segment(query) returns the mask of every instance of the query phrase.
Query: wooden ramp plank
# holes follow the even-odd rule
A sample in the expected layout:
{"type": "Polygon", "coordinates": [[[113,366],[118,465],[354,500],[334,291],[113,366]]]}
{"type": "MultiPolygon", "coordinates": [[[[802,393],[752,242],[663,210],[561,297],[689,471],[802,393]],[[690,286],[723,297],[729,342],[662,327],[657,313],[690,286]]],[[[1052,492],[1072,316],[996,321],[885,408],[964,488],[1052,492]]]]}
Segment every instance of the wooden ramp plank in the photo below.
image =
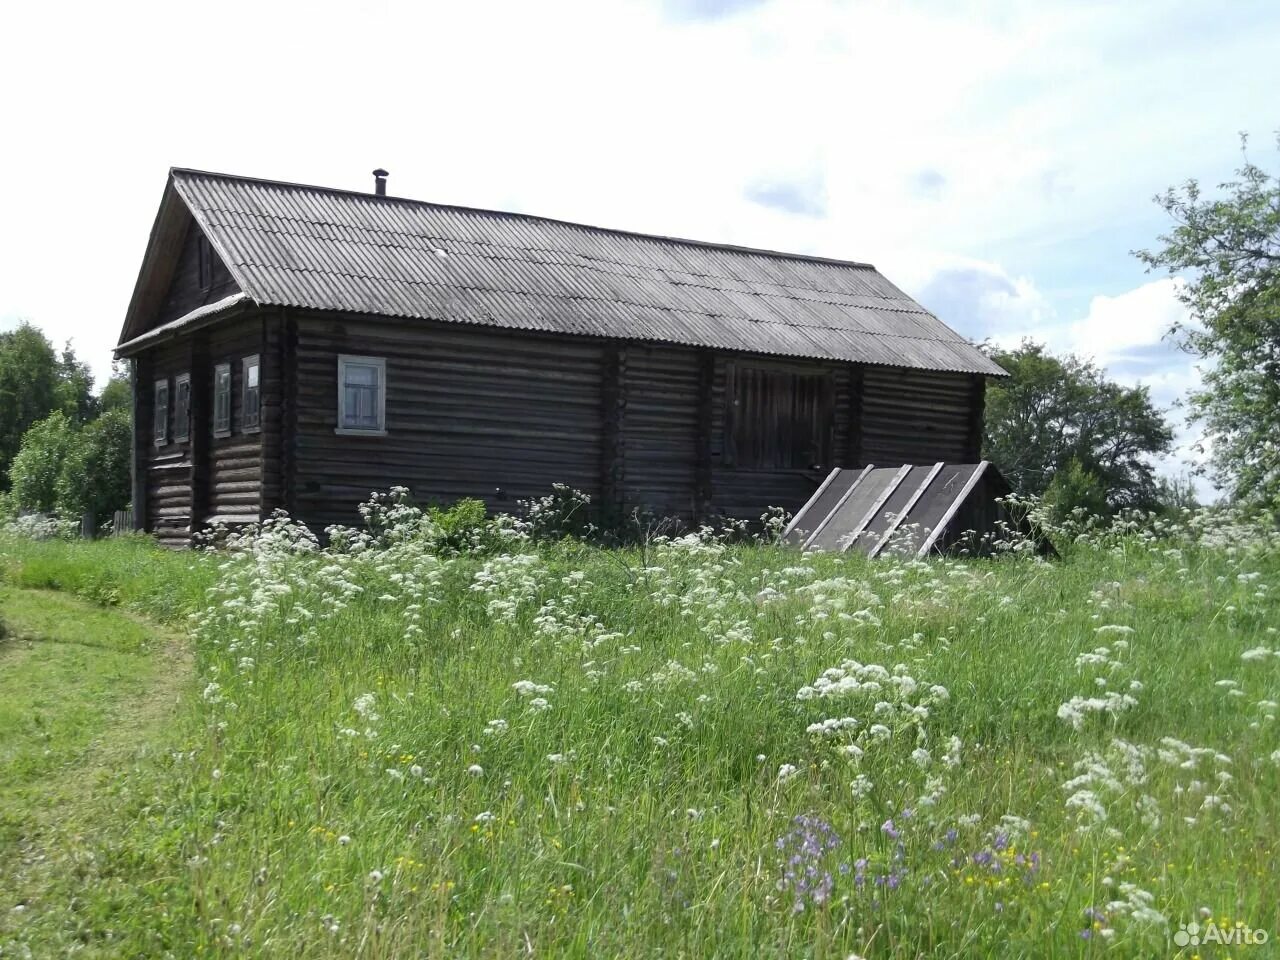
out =
{"type": "Polygon", "coordinates": [[[885,511],[897,495],[903,483],[916,468],[910,465],[904,465],[893,474],[877,499],[868,509],[858,523],[853,526],[842,540],[840,548],[842,552],[855,548],[864,553],[868,553],[870,541],[867,535],[873,528],[878,530],[883,528],[885,511]]]}
{"type": "Polygon", "coordinates": [[[917,557],[925,557],[938,542],[949,524],[964,502],[975,488],[989,464],[986,460],[973,466],[970,474],[961,487],[951,499],[944,512],[920,547],[917,553],[917,557]]]}
{"type": "Polygon", "coordinates": [[[797,545],[802,544],[809,534],[829,514],[831,509],[857,478],[856,471],[845,471],[840,468],[834,468],[808,501],[792,518],[784,530],[782,537],[783,541],[797,545]]]}
{"type": "Polygon", "coordinates": [[[871,506],[875,503],[896,472],[894,468],[868,468],[823,523],[805,543],[805,549],[838,550],[842,539],[848,536],[855,525],[859,524],[871,506]]]}
{"type": "MultiPolygon", "coordinates": [[[[901,528],[929,486],[945,466],[943,462],[936,462],[925,474],[924,478],[913,488],[907,500],[894,513],[887,527],[868,555],[873,558],[878,556],[889,543],[896,531],[901,528]]],[[[918,479],[917,471],[913,470],[913,476],[908,482],[918,479]]],[[[925,468],[916,468],[921,472],[925,468]]]]}

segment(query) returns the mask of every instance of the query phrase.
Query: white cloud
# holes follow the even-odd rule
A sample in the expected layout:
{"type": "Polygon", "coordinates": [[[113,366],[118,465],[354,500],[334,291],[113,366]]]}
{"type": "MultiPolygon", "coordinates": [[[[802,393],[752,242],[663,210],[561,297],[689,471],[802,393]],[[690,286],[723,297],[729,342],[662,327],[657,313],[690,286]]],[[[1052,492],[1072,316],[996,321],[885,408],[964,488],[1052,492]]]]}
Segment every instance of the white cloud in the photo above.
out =
{"type": "MultiPolygon", "coordinates": [[[[1175,433],[1175,449],[1158,463],[1158,471],[1165,476],[1179,476],[1206,462],[1208,453],[1197,428],[1187,422],[1182,400],[1201,384],[1200,370],[1193,357],[1179,349],[1168,335],[1176,325],[1190,321],[1187,307],[1176,296],[1185,282],[1177,278],[1160,278],[1118,295],[1093,297],[1085,317],[1067,326],[1065,339],[1072,351],[1092,358],[1120,383],[1147,386],[1156,405],[1166,409],[1175,433]]],[[[1196,479],[1197,494],[1205,501],[1215,498],[1218,493],[1206,479],[1196,479]]]]}
{"type": "Polygon", "coordinates": [[[1140,358],[1142,349],[1167,342],[1167,336],[1174,327],[1188,319],[1187,307],[1176,298],[1185,281],[1175,278],[1161,278],[1115,296],[1096,296],[1091,300],[1088,315],[1070,326],[1068,333],[1073,350],[1090,353],[1102,366],[1113,367],[1125,366],[1140,358]]]}
{"type": "Polygon", "coordinates": [[[953,256],[931,259],[932,272],[923,281],[907,286],[916,298],[951,326],[975,341],[990,339],[1002,346],[1013,347],[1025,337],[1044,341],[1054,322],[1055,310],[1030,277],[1012,275],[998,263],[953,256]]]}

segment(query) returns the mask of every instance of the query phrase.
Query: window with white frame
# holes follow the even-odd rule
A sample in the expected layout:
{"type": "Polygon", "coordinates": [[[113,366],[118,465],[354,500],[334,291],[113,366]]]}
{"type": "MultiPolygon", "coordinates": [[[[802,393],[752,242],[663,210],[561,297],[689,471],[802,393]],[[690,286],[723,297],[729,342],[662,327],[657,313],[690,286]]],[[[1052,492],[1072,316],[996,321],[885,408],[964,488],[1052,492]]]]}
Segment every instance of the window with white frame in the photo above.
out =
{"type": "Polygon", "coordinates": [[[228,362],[215,365],[214,376],[213,430],[215,437],[225,437],[231,434],[231,397],[232,381],[231,366],[228,362]]]}
{"type": "Polygon", "coordinates": [[[338,433],[381,434],[385,432],[385,358],[339,355],[338,360],[338,433]]]}
{"type": "Polygon", "coordinates": [[[242,359],[242,406],[241,427],[246,432],[256,432],[260,426],[260,360],[258,354],[242,359]]]}
{"type": "Polygon", "coordinates": [[[185,442],[190,439],[191,423],[191,380],[190,373],[183,373],[176,376],[175,381],[175,409],[174,438],[175,442],[185,442]]]}
{"type": "Polygon", "coordinates": [[[154,390],[153,433],[154,441],[157,446],[164,445],[168,440],[169,383],[167,378],[154,381],[154,390]]]}

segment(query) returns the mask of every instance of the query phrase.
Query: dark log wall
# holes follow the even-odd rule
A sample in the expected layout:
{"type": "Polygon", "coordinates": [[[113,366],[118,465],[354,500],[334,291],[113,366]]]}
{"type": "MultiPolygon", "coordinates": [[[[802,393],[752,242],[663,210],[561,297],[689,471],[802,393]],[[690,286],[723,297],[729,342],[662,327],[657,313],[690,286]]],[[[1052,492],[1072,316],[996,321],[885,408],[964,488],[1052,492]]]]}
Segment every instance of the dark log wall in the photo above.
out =
{"type": "Polygon", "coordinates": [[[262,432],[246,431],[242,422],[244,357],[262,352],[262,319],[232,320],[158,346],[141,354],[135,361],[135,464],[140,476],[145,509],[135,521],[165,545],[180,546],[189,544],[192,532],[214,522],[241,523],[258,520],[262,504],[262,432]],[[212,425],[214,367],[223,362],[230,363],[232,376],[231,435],[215,438],[212,425]],[[192,381],[191,432],[189,441],[174,441],[176,427],[175,378],[189,372],[192,381]],[[154,444],[153,421],[156,380],[163,378],[169,381],[168,442],[161,446],[154,444]]]}
{"type": "Polygon", "coordinates": [[[603,423],[602,400],[605,342],[515,335],[502,331],[448,324],[400,323],[361,317],[325,319],[297,317],[297,400],[296,471],[293,482],[297,516],[314,526],[358,522],[357,505],[374,492],[398,483],[409,487],[418,500],[448,502],[464,497],[481,497],[491,509],[514,510],[516,500],[545,495],[555,482],[567,483],[595,497],[601,492],[603,423]],[[337,435],[337,356],[342,353],[386,358],[386,437],[337,435]]]}
{"type": "Polygon", "coordinates": [[[210,392],[206,402],[207,415],[199,425],[209,439],[207,500],[197,509],[202,525],[215,522],[236,523],[258,520],[262,505],[263,451],[266,426],[266,381],[267,359],[263,348],[262,321],[257,316],[210,327],[206,362],[208,373],[206,380],[211,392],[214,366],[227,362],[231,368],[231,434],[225,437],[212,437],[212,416],[213,399],[210,392]],[[246,429],[243,423],[243,359],[254,354],[260,355],[263,404],[262,427],[256,431],[246,429]]]}
{"type": "Polygon", "coordinates": [[[639,507],[660,516],[692,517],[696,511],[695,494],[698,444],[698,403],[700,355],[696,351],[670,347],[631,345],[627,347],[624,386],[625,403],[622,496],[627,509],[639,507]]]}
{"type": "Polygon", "coordinates": [[[821,362],[799,363],[667,346],[515,333],[474,326],[270,311],[218,321],[182,339],[153,348],[138,357],[137,458],[146,489],[142,522],[165,543],[188,543],[193,524],[251,522],[279,506],[318,529],[333,523],[358,524],[357,505],[374,492],[402,483],[421,501],[448,503],[462,497],[480,497],[493,510],[515,510],[517,501],[547,494],[554,483],[566,483],[613,507],[696,521],[720,515],[754,520],[771,504],[797,510],[833,466],[976,461],[980,439],[981,377],[821,362]],[[725,455],[731,371],[754,365],[822,374],[830,379],[829,463],[816,470],[751,468],[725,455]],[[344,353],[385,358],[387,436],[337,435],[337,356],[344,353]],[[154,379],[193,373],[193,442],[155,448],[150,430],[154,379]],[[231,437],[212,436],[213,369],[230,362],[233,380],[231,437]],[[261,357],[261,428],[247,433],[243,425],[243,358],[256,353],[261,357]]]}
{"type": "Polygon", "coordinates": [[[261,315],[256,333],[261,344],[261,446],[260,495],[258,506],[264,516],[281,507],[289,509],[284,492],[285,462],[293,462],[284,449],[286,429],[292,430],[292,419],[286,428],[286,387],[293,375],[293,354],[287,352],[288,325],[282,314],[275,311],[261,315]]]}
{"type": "Polygon", "coordinates": [[[201,285],[199,240],[203,233],[193,224],[188,227],[173,279],[168,293],[154,323],[149,326],[158,326],[184,315],[197,307],[216,302],[238,291],[238,286],[221,260],[213,250],[209,249],[211,282],[205,289],[201,285]]]}
{"type": "Polygon", "coordinates": [[[192,503],[191,493],[192,465],[190,442],[177,444],[172,440],[175,428],[174,379],[178,374],[190,371],[192,340],[183,340],[163,345],[143,355],[138,370],[138,391],[135,397],[135,424],[138,466],[145,477],[146,495],[144,509],[146,529],[152,532],[160,543],[171,546],[185,546],[190,540],[192,503]],[[168,443],[157,447],[154,440],[155,381],[162,378],[169,380],[168,443]]]}
{"type": "Polygon", "coordinates": [[[973,439],[974,402],[981,403],[981,394],[974,389],[974,375],[868,366],[863,373],[862,434],[858,462],[880,465],[923,464],[939,461],[974,462],[980,458],[973,439]]]}

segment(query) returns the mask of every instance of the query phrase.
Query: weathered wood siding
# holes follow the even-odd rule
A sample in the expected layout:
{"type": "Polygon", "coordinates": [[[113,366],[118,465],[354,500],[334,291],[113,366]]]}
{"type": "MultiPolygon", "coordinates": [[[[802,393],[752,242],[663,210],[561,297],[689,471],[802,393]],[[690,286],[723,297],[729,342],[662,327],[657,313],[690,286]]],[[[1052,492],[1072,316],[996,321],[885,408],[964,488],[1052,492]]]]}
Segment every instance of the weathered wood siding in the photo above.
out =
{"type": "Polygon", "coordinates": [[[315,526],[358,522],[356,507],[374,491],[405,484],[420,501],[450,502],[461,497],[480,497],[491,509],[514,510],[516,500],[543,495],[558,481],[597,497],[601,487],[603,341],[519,335],[488,329],[448,324],[383,322],[376,318],[298,316],[296,370],[297,421],[294,490],[297,516],[315,526]],[[386,437],[337,435],[337,358],[339,354],[377,356],[386,359],[386,437]]]}
{"type": "Polygon", "coordinates": [[[712,512],[739,519],[756,519],[770,506],[781,506],[793,512],[804,504],[833,466],[845,464],[848,452],[851,409],[850,388],[853,368],[847,364],[829,364],[816,361],[806,364],[791,362],[780,364],[767,358],[719,356],[715,357],[711,423],[712,512]],[[825,469],[811,470],[754,468],[727,462],[725,445],[728,420],[729,364],[736,366],[776,366],[830,376],[832,384],[832,403],[829,446],[833,463],[820,465],[825,469]]]}
{"type": "Polygon", "coordinates": [[[700,357],[697,351],[671,347],[631,345],[626,348],[622,434],[622,495],[625,509],[639,508],[661,516],[676,516],[690,520],[696,511],[695,492],[698,445],[698,398],[700,357]]]}
{"type": "Polygon", "coordinates": [[[771,504],[794,510],[806,501],[832,466],[976,461],[983,393],[981,378],[814,361],[807,363],[668,346],[513,332],[475,326],[271,310],[224,320],[138,356],[137,458],[146,490],[141,522],[164,542],[179,545],[210,522],[249,523],[279,506],[318,529],[333,523],[358,524],[357,505],[374,492],[405,484],[420,501],[451,502],[462,497],[480,497],[491,510],[516,510],[518,501],[545,495],[555,483],[565,483],[617,508],[695,521],[721,516],[754,520],[771,504]],[[830,386],[825,462],[812,469],[756,468],[726,455],[731,379],[743,367],[768,367],[824,376],[830,386]],[[386,362],[386,436],[337,435],[337,357],[342,354],[382,357],[386,362]],[[192,441],[155,447],[151,434],[154,380],[193,374],[192,441]],[[243,428],[243,358],[255,354],[261,358],[261,427],[255,432],[243,428]],[[213,437],[213,371],[219,363],[229,363],[232,375],[231,436],[213,437]]]}
{"type": "Polygon", "coordinates": [[[863,372],[863,389],[861,413],[861,441],[858,462],[879,465],[926,464],[938,461],[973,462],[979,458],[979,451],[974,448],[972,424],[975,416],[981,417],[981,409],[974,410],[975,396],[980,404],[981,393],[975,393],[974,375],[867,366],[863,372]]]}
{"type": "Polygon", "coordinates": [[[192,223],[187,229],[175,272],[165,299],[154,321],[149,327],[158,326],[184,315],[197,307],[216,302],[240,290],[238,286],[216,252],[209,248],[210,266],[210,283],[207,289],[201,287],[199,240],[203,233],[192,223]]]}

